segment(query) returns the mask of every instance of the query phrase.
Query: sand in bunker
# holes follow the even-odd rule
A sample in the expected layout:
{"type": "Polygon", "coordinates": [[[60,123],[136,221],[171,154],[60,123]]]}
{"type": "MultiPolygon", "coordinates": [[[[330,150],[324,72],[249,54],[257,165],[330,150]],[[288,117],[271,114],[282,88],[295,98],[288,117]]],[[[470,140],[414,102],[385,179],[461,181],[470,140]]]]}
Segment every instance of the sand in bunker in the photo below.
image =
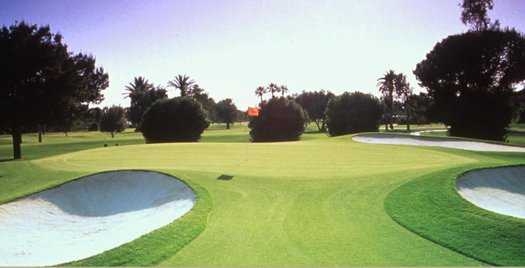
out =
{"type": "Polygon", "coordinates": [[[160,173],[143,171],[119,171],[92,175],[65,184],[0,206],[0,266],[35,266],[54,265],[81,259],[98,254],[133,240],[145,234],[168,224],[190,211],[195,202],[195,195],[189,187],[177,179],[160,173]]]}
{"type": "Polygon", "coordinates": [[[520,166],[516,167],[505,167],[470,171],[466,173],[457,180],[457,190],[462,197],[479,207],[501,214],[512,216],[525,219],[525,166],[520,166]]]}
{"type": "Polygon", "coordinates": [[[381,144],[402,145],[425,146],[450,148],[455,149],[460,149],[474,151],[499,152],[525,152],[525,147],[514,146],[473,141],[449,138],[422,137],[406,135],[384,134],[362,134],[351,137],[355,141],[365,143],[381,144]]]}

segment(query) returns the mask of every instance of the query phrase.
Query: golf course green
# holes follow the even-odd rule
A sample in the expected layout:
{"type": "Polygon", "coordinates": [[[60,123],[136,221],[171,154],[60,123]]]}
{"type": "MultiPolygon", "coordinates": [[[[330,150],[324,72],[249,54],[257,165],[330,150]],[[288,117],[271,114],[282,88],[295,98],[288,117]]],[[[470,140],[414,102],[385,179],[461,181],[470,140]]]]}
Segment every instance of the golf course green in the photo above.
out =
{"type": "Polygon", "coordinates": [[[33,136],[24,136],[24,160],[14,161],[6,159],[10,154],[9,137],[0,136],[0,204],[85,175],[103,171],[127,169],[153,170],[168,173],[188,183],[197,193],[197,203],[192,211],[180,219],[132,242],[99,255],[72,264],[85,266],[98,265],[241,266],[342,266],[355,265],[388,266],[422,265],[433,266],[525,265],[525,220],[500,215],[480,209],[462,199],[455,190],[455,178],[469,169],[494,166],[525,164],[525,155],[520,153],[485,153],[430,147],[366,144],[353,141],[351,136],[330,137],[317,133],[305,133],[299,142],[249,143],[247,126],[238,125],[228,130],[213,127],[205,132],[200,143],[145,144],[139,133],[125,132],[112,139],[100,133],[73,133],[68,137],[59,134],[47,136],[43,144],[36,143],[33,136]]]}

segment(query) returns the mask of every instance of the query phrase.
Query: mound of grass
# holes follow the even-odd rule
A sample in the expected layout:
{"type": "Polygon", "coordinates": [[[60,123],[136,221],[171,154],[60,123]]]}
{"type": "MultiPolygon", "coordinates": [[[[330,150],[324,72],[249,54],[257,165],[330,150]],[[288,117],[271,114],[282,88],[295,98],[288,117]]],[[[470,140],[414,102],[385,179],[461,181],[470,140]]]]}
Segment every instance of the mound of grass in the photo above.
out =
{"type": "Polygon", "coordinates": [[[408,229],[428,239],[453,250],[492,265],[525,266],[525,220],[501,215],[487,211],[477,207],[460,197],[456,190],[456,178],[462,173],[468,170],[479,167],[479,165],[468,165],[461,167],[448,169],[429,174],[404,184],[389,194],[385,201],[385,208],[388,214],[397,222],[408,229]]]}

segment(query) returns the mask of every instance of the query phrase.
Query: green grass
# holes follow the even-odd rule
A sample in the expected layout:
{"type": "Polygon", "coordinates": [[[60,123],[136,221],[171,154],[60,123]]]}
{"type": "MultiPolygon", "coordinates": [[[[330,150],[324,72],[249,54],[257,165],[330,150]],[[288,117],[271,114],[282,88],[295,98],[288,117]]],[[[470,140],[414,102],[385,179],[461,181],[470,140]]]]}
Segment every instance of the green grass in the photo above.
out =
{"type": "MultiPolygon", "coordinates": [[[[477,234],[477,244],[486,248],[466,256],[454,250],[454,245],[433,242],[415,233],[413,228],[400,226],[385,210],[385,199],[412,182],[452,169],[459,170],[489,165],[500,165],[525,161],[522,154],[484,154],[447,149],[401,146],[364,144],[353,142],[350,136],[331,138],[316,132],[304,134],[301,141],[277,143],[249,143],[246,125],[236,125],[229,131],[217,126],[205,131],[201,143],[144,144],[139,133],[120,134],[115,137],[135,145],[102,147],[107,138],[94,136],[83,141],[60,138],[53,144],[25,144],[26,160],[0,162],[0,203],[67,181],[82,175],[108,170],[123,169],[145,169],[166,172],[182,179],[197,188],[198,197],[205,191],[212,206],[205,225],[198,236],[196,231],[184,224],[193,215],[201,217],[206,214],[195,210],[178,221],[121,247],[79,263],[79,265],[145,265],[154,264],[176,266],[337,266],[360,265],[387,266],[424,265],[441,266],[452,265],[471,266],[484,265],[478,259],[497,264],[504,259],[497,255],[484,256],[495,242],[486,239],[513,240],[521,237],[484,236],[486,226],[481,224],[472,232],[477,234]],[[234,176],[231,180],[217,180],[222,175],[234,176]]],[[[525,223],[506,220],[510,217],[498,216],[492,220],[506,227],[498,230],[523,227],[525,223]]],[[[464,221],[472,221],[467,217],[448,217],[459,225],[464,221]]],[[[416,188],[412,190],[423,195],[437,193],[416,188]]],[[[0,152],[6,152],[9,145],[0,145],[0,152]]],[[[513,250],[505,258],[517,253],[513,250]]],[[[472,206],[473,211],[483,211],[472,206]]]]}
{"type": "MultiPolygon", "coordinates": [[[[460,197],[455,188],[456,178],[462,173],[480,165],[472,165],[458,168],[447,169],[426,175],[405,184],[389,194],[385,201],[385,207],[388,213],[398,222],[410,230],[451,249],[492,265],[515,266],[523,266],[525,262],[525,220],[501,215],[480,209],[460,197]]],[[[505,163],[523,163],[523,159],[506,159],[505,163]]],[[[487,164],[487,168],[494,164],[487,164]]]]}

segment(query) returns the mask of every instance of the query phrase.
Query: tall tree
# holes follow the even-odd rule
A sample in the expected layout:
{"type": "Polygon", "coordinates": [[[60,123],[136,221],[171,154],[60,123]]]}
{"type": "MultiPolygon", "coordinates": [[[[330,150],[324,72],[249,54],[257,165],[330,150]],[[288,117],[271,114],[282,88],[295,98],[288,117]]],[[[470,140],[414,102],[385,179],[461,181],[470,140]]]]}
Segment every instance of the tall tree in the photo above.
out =
{"type": "Polygon", "coordinates": [[[230,124],[232,124],[237,118],[237,108],[231,99],[227,98],[227,99],[222,100],[217,103],[216,108],[217,116],[220,122],[222,122],[226,123],[226,128],[230,130],[230,124]]]}
{"type": "Polygon", "coordinates": [[[20,22],[8,27],[0,27],[0,92],[0,112],[3,116],[0,123],[12,136],[13,142],[13,157],[17,159],[21,158],[22,131],[26,128],[34,128],[39,124],[57,121],[66,116],[71,106],[90,103],[98,103],[104,98],[100,91],[108,87],[108,76],[103,69],[95,67],[95,58],[89,55],[71,53],[63,42],[61,34],[53,34],[48,26],[31,25],[24,22],[20,22]]]}
{"type": "Polygon", "coordinates": [[[432,98],[435,106],[439,112],[439,120],[450,126],[450,135],[486,139],[501,140],[505,137],[506,129],[512,118],[514,107],[511,102],[513,93],[517,86],[525,80],[525,37],[515,30],[503,30],[490,29],[478,32],[470,32],[450,36],[435,45],[432,51],[427,54],[426,58],[416,66],[414,73],[421,86],[425,87],[432,98]]]}
{"type": "MultiPolygon", "coordinates": [[[[493,9],[493,0],[463,0],[461,6],[462,10],[461,19],[463,23],[470,26],[472,30],[476,31],[480,31],[488,29],[491,25],[491,21],[488,15],[488,11],[493,9]]],[[[497,27],[500,23],[496,20],[492,26],[497,27]]]]}
{"type": "Polygon", "coordinates": [[[259,97],[260,99],[260,103],[263,103],[263,98],[264,94],[268,91],[267,90],[264,86],[260,86],[258,87],[257,87],[255,91],[255,95],[259,97]]]}
{"type": "Polygon", "coordinates": [[[393,127],[393,109],[395,89],[395,81],[398,75],[392,70],[390,70],[378,79],[378,85],[380,93],[383,95],[383,99],[385,106],[384,120],[385,122],[385,130],[387,130],[389,126],[392,131],[393,127]]]}
{"type": "Polygon", "coordinates": [[[326,132],[326,117],[325,112],[329,101],[335,97],[335,95],[328,91],[320,90],[322,91],[318,91],[308,92],[304,91],[300,94],[295,97],[295,101],[302,106],[305,111],[307,112],[309,120],[314,122],[320,132],[326,132]]]}
{"type": "Polygon", "coordinates": [[[406,115],[406,121],[407,131],[410,131],[410,112],[411,110],[409,106],[409,101],[408,103],[409,98],[412,93],[412,90],[408,81],[406,77],[403,73],[400,73],[396,75],[394,82],[394,92],[397,99],[400,102],[402,106],[402,110],[404,110],[406,115]]]}
{"type": "Polygon", "coordinates": [[[277,84],[273,83],[270,83],[267,88],[267,92],[269,92],[270,93],[272,98],[274,98],[276,93],[280,92],[280,88],[277,84]]]}
{"type": "Polygon", "coordinates": [[[279,88],[280,91],[282,95],[282,97],[285,97],[286,93],[289,91],[287,86],[285,85],[281,85],[279,88]]]}
{"type": "Polygon", "coordinates": [[[138,77],[134,78],[134,81],[130,83],[126,88],[127,92],[125,93],[130,99],[130,106],[127,115],[129,120],[134,127],[139,127],[142,117],[146,109],[150,107],[156,100],[167,98],[167,91],[160,86],[156,87],[143,77],[138,77]]]}
{"type": "Polygon", "coordinates": [[[174,79],[168,82],[168,86],[174,87],[176,89],[180,90],[180,96],[186,96],[191,88],[195,83],[196,82],[189,77],[190,76],[182,75],[176,75],[174,79]]]}

